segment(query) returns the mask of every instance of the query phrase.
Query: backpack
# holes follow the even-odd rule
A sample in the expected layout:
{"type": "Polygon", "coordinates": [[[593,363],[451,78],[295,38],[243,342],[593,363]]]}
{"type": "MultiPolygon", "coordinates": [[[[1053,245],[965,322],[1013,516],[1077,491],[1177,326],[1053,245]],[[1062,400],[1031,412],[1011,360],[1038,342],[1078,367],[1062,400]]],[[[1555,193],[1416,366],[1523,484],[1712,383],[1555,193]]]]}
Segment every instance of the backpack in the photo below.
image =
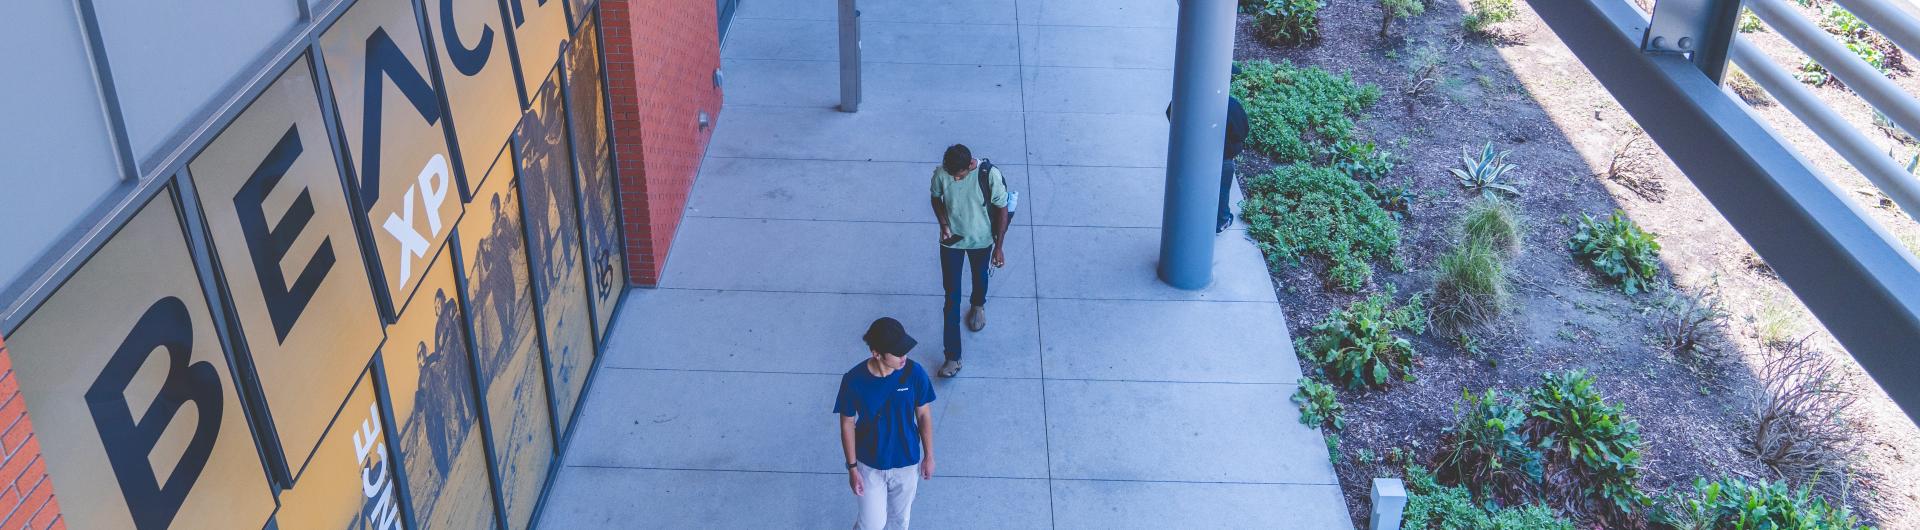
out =
{"type": "MultiPolygon", "coordinates": [[[[996,207],[991,204],[991,174],[994,166],[988,158],[981,158],[978,167],[978,180],[985,205],[990,212],[996,207]]],[[[1005,211],[1005,225],[995,224],[991,227],[994,236],[1002,236],[1014,219],[1019,195],[1017,191],[1008,188],[1005,211]]],[[[1003,174],[1003,185],[1007,179],[1003,174]]],[[[993,216],[989,215],[990,221],[993,216]]]]}

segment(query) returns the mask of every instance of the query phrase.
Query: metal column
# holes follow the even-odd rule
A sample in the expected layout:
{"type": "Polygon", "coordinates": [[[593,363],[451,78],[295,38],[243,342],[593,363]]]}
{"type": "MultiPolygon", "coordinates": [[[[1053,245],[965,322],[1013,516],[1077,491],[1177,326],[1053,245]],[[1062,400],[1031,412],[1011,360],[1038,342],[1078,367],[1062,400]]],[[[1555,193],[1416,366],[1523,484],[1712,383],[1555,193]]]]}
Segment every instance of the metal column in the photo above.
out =
{"type": "Polygon", "coordinates": [[[857,112],[861,96],[861,66],[859,13],[855,0],[838,0],[838,20],[841,102],[838,109],[844,112],[857,112]]]}
{"type": "Polygon", "coordinates": [[[1178,288],[1192,290],[1204,288],[1211,282],[1217,209],[1222,170],[1236,3],[1231,0],[1184,0],[1179,7],[1166,187],[1158,271],[1163,282],[1178,288]]]}

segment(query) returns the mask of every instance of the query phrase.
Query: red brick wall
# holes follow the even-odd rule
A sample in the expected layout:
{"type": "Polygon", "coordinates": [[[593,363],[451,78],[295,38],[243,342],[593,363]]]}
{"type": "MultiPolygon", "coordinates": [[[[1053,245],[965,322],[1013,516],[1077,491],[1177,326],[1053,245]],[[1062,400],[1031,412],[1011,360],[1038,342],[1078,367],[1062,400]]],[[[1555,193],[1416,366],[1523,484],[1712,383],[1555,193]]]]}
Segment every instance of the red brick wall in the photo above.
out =
{"type": "Polygon", "coordinates": [[[65,528],[41,455],[37,437],[33,436],[33,428],[4,344],[0,342],[0,530],[65,528]]]}
{"type": "Polygon", "coordinates": [[[711,76],[720,63],[715,1],[711,0],[604,0],[600,2],[613,123],[612,137],[619,162],[618,169],[630,280],[637,285],[656,285],[713,128],[699,129],[698,114],[704,110],[716,126],[723,95],[711,76]]]}

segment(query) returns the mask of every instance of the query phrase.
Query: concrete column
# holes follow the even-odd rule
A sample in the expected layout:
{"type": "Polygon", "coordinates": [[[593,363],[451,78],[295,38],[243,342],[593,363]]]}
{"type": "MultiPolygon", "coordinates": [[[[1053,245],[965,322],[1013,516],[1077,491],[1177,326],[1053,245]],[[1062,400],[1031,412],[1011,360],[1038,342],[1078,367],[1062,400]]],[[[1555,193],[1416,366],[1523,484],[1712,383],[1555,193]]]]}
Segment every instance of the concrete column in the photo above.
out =
{"type": "Polygon", "coordinates": [[[861,96],[861,45],[859,15],[855,0],[838,0],[838,19],[841,102],[838,109],[844,112],[857,112],[861,96]]]}
{"type": "Polygon", "coordinates": [[[1158,272],[1162,281],[1177,288],[1192,290],[1204,288],[1211,282],[1216,219],[1222,169],[1236,2],[1232,0],[1183,0],[1179,7],[1166,188],[1158,272]]]}

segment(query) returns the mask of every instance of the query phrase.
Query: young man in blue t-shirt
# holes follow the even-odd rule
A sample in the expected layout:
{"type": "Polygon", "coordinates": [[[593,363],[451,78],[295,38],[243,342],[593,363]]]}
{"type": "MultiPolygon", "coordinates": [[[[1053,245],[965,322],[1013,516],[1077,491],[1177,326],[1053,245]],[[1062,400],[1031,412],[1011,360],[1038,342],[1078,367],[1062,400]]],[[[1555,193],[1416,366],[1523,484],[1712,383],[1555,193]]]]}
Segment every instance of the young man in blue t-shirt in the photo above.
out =
{"type": "Polygon", "coordinates": [[[863,338],[872,356],[843,375],[834,407],[851,488],[861,507],[855,530],[907,530],[918,481],[931,478],[935,468],[930,403],[936,399],[930,378],[918,364],[905,356],[917,343],[896,319],[884,317],[873,322],[863,338]]]}

